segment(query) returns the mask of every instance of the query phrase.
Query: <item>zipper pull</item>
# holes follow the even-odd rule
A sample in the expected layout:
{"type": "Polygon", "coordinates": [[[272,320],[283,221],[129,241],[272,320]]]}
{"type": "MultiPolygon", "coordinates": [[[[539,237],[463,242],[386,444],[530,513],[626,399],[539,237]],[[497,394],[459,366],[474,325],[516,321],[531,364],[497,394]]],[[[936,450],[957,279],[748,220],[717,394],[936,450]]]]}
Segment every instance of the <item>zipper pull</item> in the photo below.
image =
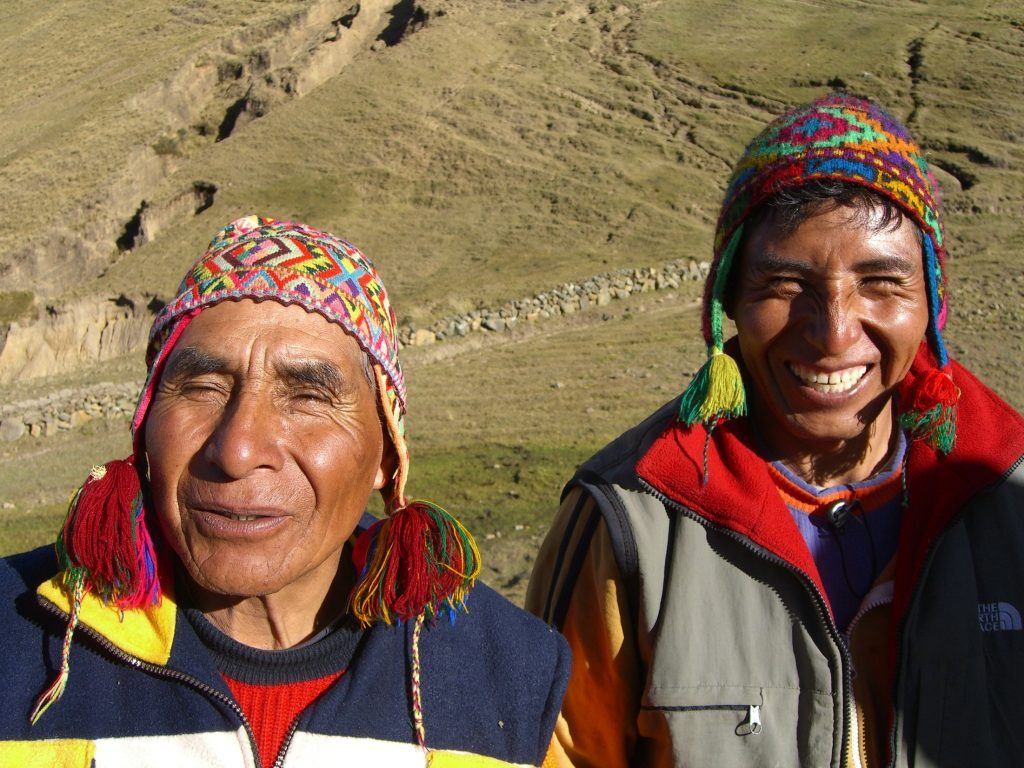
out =
{"type": "Polygon", "coordinates": [[[748,710],[747,719],[736,728],[739,735],[756,735],[762,733],[762,726],[760,716],[760,705],[753,704],[748,706],[748,710]]]}

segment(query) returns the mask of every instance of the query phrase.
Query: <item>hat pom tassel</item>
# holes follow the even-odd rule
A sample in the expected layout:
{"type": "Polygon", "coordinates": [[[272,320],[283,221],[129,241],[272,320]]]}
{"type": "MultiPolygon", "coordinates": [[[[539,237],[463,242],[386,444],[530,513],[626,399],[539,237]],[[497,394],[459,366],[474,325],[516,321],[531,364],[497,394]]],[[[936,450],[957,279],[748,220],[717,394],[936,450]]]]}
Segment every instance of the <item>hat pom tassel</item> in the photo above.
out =
{"type": "Polygon", "coordinates": [[[142,488],[133,457],[94,467],[89,477],[73,498],[65,521],[56,543],[57,557],[67,579],[82,578],[85,590],[93,592],[105,602],[112,602],[120,609],[136,608],[159,602],[160,590],[153,542],[145,525],[142,488]]]}
{"type": "Polygon", "coordinates": [[[729,419],[745,415],[746,411],[745,394],[741,374],[735,360],[720,349],[713,349],[709,358],[697,373],[684,392],[680,404],[679,419],[690,427],[698,421],[706,424],[722,419],[729,419]]]}
{"type": "Polygon", "coordinates": [[[351,611],[365,627],[380,621],[389,624],[425,615],[432,619],[446,609],[451,614],[465,607],[464,602],[480,571],[480,554],[474,539],[464,526],[444,509],[425,501],[414,501],[394,511],[387,519],[380,521],[365,532],[357,542],[354,558],[361,574],[352,596],[351,611]]]}
{"type": "Polygon", "coordinates": [[[900,425],[908,431],[912,439],[922,440],[936,450],[948,455],[953,449],[956,433],[956,406],[961,393],[948,372],[932,367],[914,383],[909,399],[909,407],[900,417],[900,425]]]}
{"type": "Polygon", "coordinates": [[[143,520],[143,500],[141,486],[133,457],[94,467],[85,482],[72,498],[66,518],[55,545],[58,561],[63,573],[63,583],[69,594],[70,612],[61,651],[60,669],[55,680],[39,697],[30,715],[30,722],[34,725],[50,706],[62,697],[69,677],[71,643],[86,592],[93,592],[105,602],[112,602],[121,610],[158,602],[160,595],[153,544],[143,520]]]}

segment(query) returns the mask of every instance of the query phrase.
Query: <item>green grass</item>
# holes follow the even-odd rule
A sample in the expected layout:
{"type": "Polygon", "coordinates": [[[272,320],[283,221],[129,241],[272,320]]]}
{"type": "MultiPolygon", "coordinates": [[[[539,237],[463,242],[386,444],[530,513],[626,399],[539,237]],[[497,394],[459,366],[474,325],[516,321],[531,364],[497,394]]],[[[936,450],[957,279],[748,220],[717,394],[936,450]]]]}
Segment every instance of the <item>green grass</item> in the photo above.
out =
{"type": "Polygon", "coordinates": [[[75,432],[64,432],[48,438],[33,438],[25,435],[18,442],[0,444],[0,529],[0,554],[9,554],[53,541],[64,517],[71,494],[85,479],[94,465],[128,455],[131,451],[127,419],[94,420],[75,432]]]}

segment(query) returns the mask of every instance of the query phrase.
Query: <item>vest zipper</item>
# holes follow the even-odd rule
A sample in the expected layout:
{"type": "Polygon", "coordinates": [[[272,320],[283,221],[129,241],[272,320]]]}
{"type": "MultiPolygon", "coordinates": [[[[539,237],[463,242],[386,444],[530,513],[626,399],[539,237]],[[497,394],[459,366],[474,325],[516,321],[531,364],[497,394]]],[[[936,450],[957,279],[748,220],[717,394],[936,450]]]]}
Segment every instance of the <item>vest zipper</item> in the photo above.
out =
{"type": "MultiPolygon", "coordinates": [[[[887,581],[872,588],[865,597],[863,603],[847,627],[845,632],[845,636],[848,646],[851,641],[855,628],[865,615],[878,608],[893,603],[893,581],[887,581]]],[[[853,701],[853,710],[851,722],[850,745],[851,768],[863,768],[862,756],[866,750],[866,740],[865,723],[856,710],[856,703],[853,701]]],[[[851,672],[856,674],[852,661],[851,656],[851,672]]]]}
{"type": "MultiPolygon", "coordinates": [[[[75,631],[82,632],[95,642],[106,652],[122,663],[159,677],[189,686],[227,705],[239,718],[246,732],[256,768],[262,768],[261,758],[251,726],[240,707],[234,699],[200,680],[183,672],[144,661],[127,653],[113,644],[105,637],[88,626],[80,623],[75,631]]],[[[37,598],[43,608],[65,621],[69,618],[68,614],[56,605],[41,596],[37,598]]],[[[280,754],[283,756],[291,737],[290,732],[280,754]]],[[[296,723],[292,722],[292,732],[294,732],[296,723]]]]}
{"type": "Polygon", "coordinates": [[[760,705],[750,705],[748,708],[748,716],[746,726],[747,726],[746,730],[748,734],[757,735],[761,733],[762,729],[760,718],[760,705]]]}
{"type": "Polygon", "coordinates": [[[281,768],[284,764],[284,760],[298,726],[298,723],[301,716],[301,711],[293,720],[282,743],[272,768],[281,768]]]}
{"type": "Polygon", "coordinates": [[[712,522],[689,509],[654,488],[643,478],[639,478],[644,490],[665,505],[707,528],[730,538],[752,553],[771,563],[781,566],[798,578],[812,598],[818,617],[840,652],[840,658],[844,707],[841,735],[840,766],[848,766],[851,746],[849,741],[851,721],[856,715],[852,698],[852,674],[849,650],[845,638],[836,626],[827,607],[827,603],[818,588],[809,579],[805,573],[784,559],[753,543],[746,537],[726,527],[712,522]]]}

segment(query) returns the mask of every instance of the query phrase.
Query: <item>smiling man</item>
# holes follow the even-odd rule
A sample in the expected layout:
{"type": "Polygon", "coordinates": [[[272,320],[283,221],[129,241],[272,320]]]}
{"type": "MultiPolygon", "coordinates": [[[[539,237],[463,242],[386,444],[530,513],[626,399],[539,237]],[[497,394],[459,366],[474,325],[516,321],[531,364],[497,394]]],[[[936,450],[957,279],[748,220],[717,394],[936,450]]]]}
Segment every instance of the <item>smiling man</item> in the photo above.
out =
{"type": "Polygon", "coordinates": [[[395,317],[379,274],[360,251],[338,238],[307,226],[251,216],[234,222],[218,234],[154,322],[147,357],[149,373],[133,423],[134,455],[96,468],[74,499],[57,545],[0,562],[5,649],[0,704],[0,766],[301,766],[378,764],[384,766],[539,766],[546,758],[570,663],[564,639],[475,580],[480,560],[471,535],[441,507],[406,499],[405,384],[398,358],[395,317]],[[382,493],[388,518],[378,522],[363,512],[374,489],[382,493]]]}
{"type": "Polygon", "coordinates": [[[681,396],[599,452],[572,478],[531,580],[527,605],[566,634],[575,655],[572,677],[556,732],[562,764],[576,766],[991,766],[1024,764],[1024,738],[1015,724],[1016,703],[1024,684],[1022,611],[1024,602],[1024,421],[947,354],[942,335],[947,312],[944,245],[937,194],[920,150],[898,122],[870,101],[834,94],[789,111],[765,128],[749,145],[731,175],[717,227],[714,262],[706,286],[703,321],[709,360],[681,396]],[[725,315],[735,321],[736,337],[724,344],[725,315]]]}

